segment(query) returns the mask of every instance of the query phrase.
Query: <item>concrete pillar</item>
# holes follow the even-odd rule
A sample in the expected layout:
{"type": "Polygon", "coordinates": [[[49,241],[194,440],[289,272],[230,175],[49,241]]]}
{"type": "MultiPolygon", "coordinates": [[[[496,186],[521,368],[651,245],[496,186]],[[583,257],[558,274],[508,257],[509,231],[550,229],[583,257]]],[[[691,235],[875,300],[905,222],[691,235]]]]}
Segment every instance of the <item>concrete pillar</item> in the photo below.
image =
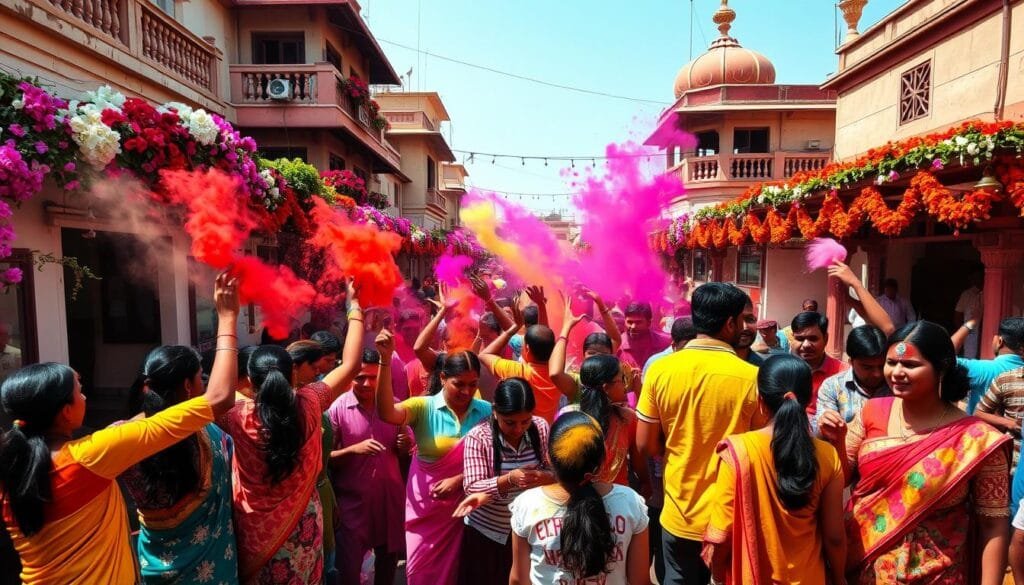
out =
{"type": "Polygon", "coordinates": [[[991,340],[997,333],[1000,320],[1012,313],[1015,290],[1020,284],[1020,270],[1024,257],[1024,232],[1004,232],[981,233],[975,241],[975,247],[979,250],[984,269],[984,284],[983,293],[984,313],[982,323],[980,341],[980,354],[983,359],[993,358],[991,340]]]}
{"type": "Polygon", "coordinates": [[[711,267],[711,274],[708,281],[723,282],[724,280],[724,268],[727,251],[725,250],[714,249],[709,252],[711,267]]]}

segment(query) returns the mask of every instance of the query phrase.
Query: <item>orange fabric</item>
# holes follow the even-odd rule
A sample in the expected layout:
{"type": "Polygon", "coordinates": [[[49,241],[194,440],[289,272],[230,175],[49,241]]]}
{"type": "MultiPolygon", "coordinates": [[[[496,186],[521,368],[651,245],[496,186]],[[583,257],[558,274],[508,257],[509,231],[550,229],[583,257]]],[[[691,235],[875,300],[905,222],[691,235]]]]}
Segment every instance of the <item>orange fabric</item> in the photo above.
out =
{"type": "Polygon", "coordinates": [[[705,538],[708,543],[729,548],[731,559],[727,583],[756,585],[776,583],[807,584],[824,583],[826,573],[822,550],[822,535],[820,531],[819,507],[823,491],[830,483],[844,481],[839,457],[834,447],[821,440],[814,439],[818,472],[807,507],[797,510],[787,510],[778,497],[770,432],[755,431],[732,436],[719,446],[720,461],[715,489],[716,497],[705,538]]]}
{"type": "Polygon", "coordinates": [[[134,553],[130,543],[125,502],[115,480],[118,475],[130,467],[197,431],[213,420],[212,408],[203,396],[171,407],[152,417],[105,429],[66,444],[54,455],[51,476],[54,504],[45,510],[47,520],[41,531],[31,536],[25,536],[18,530],[7,500],[3,502],[4,521],[21,559],[23,583],[30,585],[43,584],[64,585],[74,583],[134,583],[138,579],[134,553]]]}
{"type": "Polygon", "coordinates": [[[560,398],[562,394],[552,381],[549,372],[547,363],[522,363],[505,359],[499,359],[494,362],[493,372],[496,378],[503,379],[517,377],[525,378],[530,384],[534,394],[536,404],[533,414],[545,419],[550,425],[553,421],[557,412],[560,398]]]}

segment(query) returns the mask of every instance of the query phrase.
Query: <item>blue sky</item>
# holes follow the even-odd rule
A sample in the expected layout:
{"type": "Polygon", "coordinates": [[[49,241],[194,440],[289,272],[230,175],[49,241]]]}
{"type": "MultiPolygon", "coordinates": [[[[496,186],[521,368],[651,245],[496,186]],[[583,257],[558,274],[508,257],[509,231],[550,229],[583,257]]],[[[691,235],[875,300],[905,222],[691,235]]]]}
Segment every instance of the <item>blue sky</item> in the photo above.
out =
{"type": "MultiPolygon", "coordinates": [[[[511,3],[488,0],[362,0],[364,15],[399,75],[413,68],[411,90],[439,91],[452,119],[450,145],[458,150],[531,156],[599,156],[608,143],[643,138],[662,108],[671,103],[675,74],[690,58],[690,0],[639,0],[632,2],[568,0],[517,0],[511,3]],[[662,105],[589,95],[506,77],[415,52],[416,46],[426,52],[545,81],[645,100],[662,100],[662,105]]],[[[846,27],[831,0],[730,0],[729,5],[738,13],[730,33],[745,47],[759,51],[775,63],[777,83],[819,83],[836,70],[835,39],[836,21],[841,35],[846,27]]],[[[531,195],[570,192],[560,170],[564,163],[500,159],[478,156],[467,166],[473,186],[515,193],[504,197],[537,210],[571,209],[568,198],[531,195]]],[[[693,56],[701,54],[718,33],[710,18],[721,2],[714,0],[694,0],[693,56]]],[[[902,4],[902,0],[870,0],[860,24],[861,31],[902,4]]],[[[591,165],[582,159],[576,166],[591,165]]]]}

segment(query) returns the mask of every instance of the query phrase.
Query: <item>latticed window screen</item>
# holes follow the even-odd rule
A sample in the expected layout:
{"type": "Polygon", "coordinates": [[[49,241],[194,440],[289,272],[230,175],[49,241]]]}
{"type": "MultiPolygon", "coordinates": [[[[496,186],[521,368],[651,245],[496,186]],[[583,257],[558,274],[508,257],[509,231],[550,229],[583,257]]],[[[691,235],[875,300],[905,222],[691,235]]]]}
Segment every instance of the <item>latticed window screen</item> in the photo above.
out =
{"type": "Polygon", "coordinates": [[[900,124],[904,124],[928,115],[930,109],[931,85],[931,61],[926,61],[902,74],[901,78],[900,109],[900,124]]]}

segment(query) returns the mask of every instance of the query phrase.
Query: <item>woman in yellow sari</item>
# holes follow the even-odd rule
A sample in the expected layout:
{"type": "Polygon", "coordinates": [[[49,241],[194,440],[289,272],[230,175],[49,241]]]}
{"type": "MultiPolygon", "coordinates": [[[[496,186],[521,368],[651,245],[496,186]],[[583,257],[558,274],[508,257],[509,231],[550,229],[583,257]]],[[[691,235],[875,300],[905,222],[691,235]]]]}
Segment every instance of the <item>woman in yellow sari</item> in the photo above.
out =
{"type": "Polygon", "coordinates": [[[836,441],[846,439],[847,478],[856,477],[847,517],[849,581],[859,583],[1002,584],[1007,561],[1009,500],[1008,450],[1011,438],[955,406],[969,392],[965,369],[957,365],[953,346],[945,329],[931,322],[921,321],[904,326],[892,336],[886,356],[885,375],[895,397],[870,399],[847,431],[841,420],[822,421],[822,433],[836,441]]]}
{"type": "Polygon", "coordinates": [[[761,401],[772,415],[771,421],[765,428],[729,437],[718,446],[720,460],[711,519],[705,534],[704,558],[717,582],[747,585],[778,584],[822,584],[830,574],[832,583],[843,583],[846,556],[842,509],[844,480],[841,462],[836,450],[826,442],[812,438],[805,408],[812,396],[811,371],[804,361],[792,355],[774,355],[763,364],[758,373],[758,390],[761,401]]]}

